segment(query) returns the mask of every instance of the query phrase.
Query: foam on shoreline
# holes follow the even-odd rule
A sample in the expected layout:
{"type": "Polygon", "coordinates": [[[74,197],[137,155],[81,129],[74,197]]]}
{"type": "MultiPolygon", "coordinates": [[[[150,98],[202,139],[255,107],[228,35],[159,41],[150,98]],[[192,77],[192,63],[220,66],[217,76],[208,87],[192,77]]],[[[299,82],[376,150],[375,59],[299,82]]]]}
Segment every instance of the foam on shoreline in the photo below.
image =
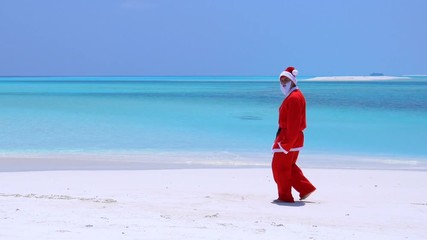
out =
{"type": "MultiPolygon", "coordinates": [[[[19,152],[0,153],[0,172],[21,171],[77,170],[136,170],[159,169],[226,168],[270,168],[272,154],[269,152],[247,152],[243,153],[221,152],[136,152],[116,152],[19,152]]],[[[399,170],[427,170],[427,160],[423,158],[407,157],[351,155],[308,153],[302,151],[298,161],[299,166],[310,168],[360,169],[399,170]]]]}

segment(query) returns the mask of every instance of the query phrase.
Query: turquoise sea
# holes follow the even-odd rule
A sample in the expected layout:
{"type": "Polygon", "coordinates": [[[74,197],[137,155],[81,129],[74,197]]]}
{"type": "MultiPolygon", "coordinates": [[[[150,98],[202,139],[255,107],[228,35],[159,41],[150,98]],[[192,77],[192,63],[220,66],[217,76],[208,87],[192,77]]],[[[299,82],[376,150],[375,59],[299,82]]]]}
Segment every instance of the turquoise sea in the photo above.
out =
{"type": "MultiPolygon", "coordinates": [[[[161,154],[204,153],[200,156],[231,156],[239,161],[269,165],[271,156],[270,148],[276,132],[278,108],[283,100],[276,77],[0,77],[0,154],[27,153],[112,153],[123,152],[161,154]]],[[[376,164],[368,159],[384,159],[383,163],[397,163],[418,168],[427,165],[427,77],[412,77],[407,79],[365,82],[348,82],[308,81],[308,77],[299,77],[299,86],[307,100],[307,128],[305,132],[305,146],[300,159],[307,159],[307,166],[327,166],[335,164],[361,164],[376,164]]],[[[194,161],[202,164],[206,157],[198,157],[194,161]]]]}

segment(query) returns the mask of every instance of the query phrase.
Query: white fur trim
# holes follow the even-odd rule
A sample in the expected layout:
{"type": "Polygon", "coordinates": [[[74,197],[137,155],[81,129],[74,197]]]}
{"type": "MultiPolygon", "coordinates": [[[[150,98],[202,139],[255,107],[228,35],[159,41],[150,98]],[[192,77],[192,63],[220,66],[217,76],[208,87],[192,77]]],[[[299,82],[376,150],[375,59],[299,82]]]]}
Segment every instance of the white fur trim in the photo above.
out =
{"type": "Polygon", "coordinates": [[[281,73],[279,79],[281,76],[285,76],[291,80],[295,85],[297,84],[297,80],[296,80],[295,76],[290,73],[286,71],[284,71],[281,73]]]}
{"type": "MultiPolygon", "coordinates": [[[[276,152],[283,153],[287,154],[288,152],[289,151],[286,151],[281,145],[279,141],[278,145],[280,149],[274,148],[272,150],[273,153],[278,153],[276,152]]],[[[299,151],[303,149],[303,147],[299,147],[297,148],[291,148],[289,152],[290,152],[299,151]]]]}
{"type": "Polygon", "coordinates": [[[298,147],[300,148],[293,148],[289,150],[291,151],[299,151],[303,149],[303,147],[298,147]]]}

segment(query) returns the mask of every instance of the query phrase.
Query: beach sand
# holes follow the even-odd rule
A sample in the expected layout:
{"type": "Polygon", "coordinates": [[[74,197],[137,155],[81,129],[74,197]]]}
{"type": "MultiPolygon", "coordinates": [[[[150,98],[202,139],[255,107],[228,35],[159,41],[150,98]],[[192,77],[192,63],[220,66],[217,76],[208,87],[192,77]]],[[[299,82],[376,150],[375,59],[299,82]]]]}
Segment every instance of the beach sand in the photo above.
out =
{"type": "Polygon", "coordinates": [[[332,169],[303,169],[306,175],[319,189],[307,199],[291,204],[272,204],[277,195],[270,168],[233,168],[229,169],[176,169],[172,170],[60,171],[0,172],[0,240],[39,239],[77,239],[82,240],[105,239],[329,239],[426,239],[427,233],[427,171],[332,169]]]}

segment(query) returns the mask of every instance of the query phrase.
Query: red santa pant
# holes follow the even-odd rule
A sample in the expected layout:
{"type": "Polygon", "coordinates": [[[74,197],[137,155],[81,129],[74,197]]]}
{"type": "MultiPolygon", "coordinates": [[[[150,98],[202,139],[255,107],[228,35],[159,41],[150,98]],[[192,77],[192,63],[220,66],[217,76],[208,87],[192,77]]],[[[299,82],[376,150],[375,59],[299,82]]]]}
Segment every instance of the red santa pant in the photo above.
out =
{"type": "Polygon", "coordinates": [[[272,162],[272,166],[273,176],[278,188],[278,198],[283,201],[290,202],[294,201],[291,191],[292,187],[299,192],[300,198],[312,192],[316,189],[310,182],[303,174],[301,170],[296,164],[297,159],[300,151],[293,151],[286,154],[278,152],[274,153],[272,162]]]}

